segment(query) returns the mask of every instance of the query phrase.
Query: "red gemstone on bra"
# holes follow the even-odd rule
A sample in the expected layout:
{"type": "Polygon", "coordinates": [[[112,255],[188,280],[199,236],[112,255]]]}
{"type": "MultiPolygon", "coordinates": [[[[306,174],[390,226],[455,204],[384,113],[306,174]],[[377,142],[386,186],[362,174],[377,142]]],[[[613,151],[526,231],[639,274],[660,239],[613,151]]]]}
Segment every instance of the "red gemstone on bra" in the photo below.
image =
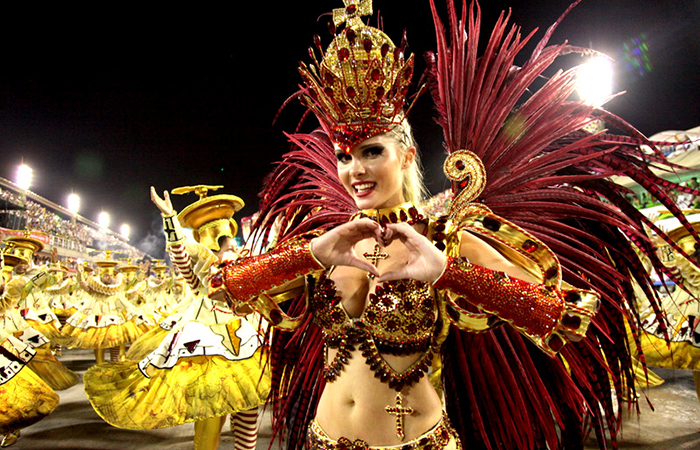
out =
{"type": "Polygon", "coordinates": [[[460,160],[458,160],[457,162],[456,160],[455,166],[459,171],[464,170],[465,166],[466,168],[464,161],[460,160]]]}
{"type": "Polygon", "coordinates": [[[363,42],[363,46],[366,52],[369,53],[371,50],[373,46],[372,41],[369,39],[365,39],[363,42]]]}
{"type": "Polygon", "coordinates": [[[381,71],[378,69],[376,68],[372,70],[371,74],[371,78],[373,81],[377,81],[380,80],[381,76],[381,71]]]}
{"type": "Polygon", "coordinates": [[[353,98],[356,96],[356,91],[354,87],[350,86],[348,86],[346,90],[346,93],[348,97],[353,98]]]}
{"type": "Polygon", "coordinates": [[[347,15],[352,16],[356,13],[357,9],[357,5],[353,4],[346,6],[346,11],[347,15]]]}
{"type": "Polygon", "coordinates": [[[283,320],[281,312],[275,309],[271,311],[270,312],[269,316],[271,324],[277,325],[283,320]]]}
{"type": "Polygon", "coordinates": [[[350,55],[350,51],[346,48],[341,48],[338,53],[339,59],[342,61],[347,61],[350,55]]]}

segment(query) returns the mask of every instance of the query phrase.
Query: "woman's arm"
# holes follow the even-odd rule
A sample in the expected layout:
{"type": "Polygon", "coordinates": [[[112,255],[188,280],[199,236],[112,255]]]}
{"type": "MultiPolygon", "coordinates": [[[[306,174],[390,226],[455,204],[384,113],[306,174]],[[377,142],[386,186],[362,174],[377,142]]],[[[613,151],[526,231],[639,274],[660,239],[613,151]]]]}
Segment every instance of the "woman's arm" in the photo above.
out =
{"type": "Polygon", "coordinates": [[[242,315],[247,314],[251,307],[268,319],[272,324],[284,329],[293,329],[299,320],[285,315],[276,304],[303,293],[305,276],[319,272],[332,265],[350,265],[378,275],[375,267],[357,256],[354,249],[356,243],[368,237],[379,238],[379,225],[368,219],[364,219],[350,222],[321,235],[314,233],[299,236],[283,243],[272,250],[262,255],[242,258],[238,260],[225,263],[218,274],[210,280],[210,297],[221,296],[223,291],[233,310],[242,315]]]}
{"type": "Polygon", "coordinates": [[[450,291],[454,297],[462,299],[495,316],[510,323],[548,353],[553,354],[559,351],[567,340],[578,340],[583,336],[598,306],[598,295],[591,292],[574,289],[568,290],[526,281],[532,278],[480,239],[463,231],[459,257],[447,257],[420,234],[407,224],[387,225],[385,244],[397,238],[407,246],[411,254],[407,265],[402,269],[383,274],[379,280],[384,281],[403,278],[410,278],[433,283],[434,289],[450,291]]]}

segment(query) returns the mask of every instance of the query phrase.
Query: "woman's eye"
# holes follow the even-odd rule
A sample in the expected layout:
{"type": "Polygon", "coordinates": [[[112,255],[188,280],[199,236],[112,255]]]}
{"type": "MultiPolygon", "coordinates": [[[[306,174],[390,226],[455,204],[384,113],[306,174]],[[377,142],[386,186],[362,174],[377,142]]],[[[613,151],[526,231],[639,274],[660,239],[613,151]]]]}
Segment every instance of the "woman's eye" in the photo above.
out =
{"type": "Polygon", "coordinates": [[[338,162],[342,163],[346,163],[350,162],[350,155],[349,155],[345,153],[337,153],[336,156],[338,162]]]}
{"type": "Polygon", "coordinates": [[[374,147],[369,147],[365,149],[364,148],[363,154],[364,152],[365,157],[375,157],[381,155],[383,151],[383,147],[377,146],[372,146],[374,147]]]}

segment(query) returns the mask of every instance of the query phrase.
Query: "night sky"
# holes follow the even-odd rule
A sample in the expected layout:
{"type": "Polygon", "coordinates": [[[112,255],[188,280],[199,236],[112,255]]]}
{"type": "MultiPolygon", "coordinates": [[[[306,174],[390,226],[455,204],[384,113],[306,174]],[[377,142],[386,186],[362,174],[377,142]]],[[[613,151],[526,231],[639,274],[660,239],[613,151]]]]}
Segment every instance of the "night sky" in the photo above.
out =
{"type": "MultiPolygon", "coordinates": [[[[132,244],[154,255],[162,251],[159,214],[149,199],[149,186],[154,185],[159,191],[192,184],[223,184],[222,193],[235,193],[247,203],[241,215],[254,214],[262,181],[272,162],[288,149],[283,132],[293,130],[303,110],[295,103],[284,111],[276,125],[271,124],[284,100],[296,91],[299,79],[296,69],[299,60],[308,61],[307,50],[317,32],[326,46],[331,40],[323,14],[343,5],[341,0],[296,2],[232,2],[225,5],[188,4],[179,8],[168,2],[161,7],[106,2],[79,9],[61,4],[46,9],[33,5],[15,14],[3,14],[0,27],[2,69],[0,73],[0,176],[14,181],[17,166],[23,161],[34,169],[33,191],[63,206],[71,190],[81,196],[81,215],[94,220],[102,209],[111,214],[111,229],[118,231],[122,222],[132,226],[132,244]]],[[[700,32],[700,0],[584,0],[567,18],[550,41],[591,47],[615,58],[615,90],[628,92],[607,105],[608,110],[622,116],[647,135],[670,129],[683,130],[700,125],[700,32]],[[639,69],[628,64],[624,44],[632,48],[634,38],[647,43],[648,68],[639,69]]],[[[435,40],[428,1],[374,0],[374,11],[382,14],[385,30],[398,44],[403,28],[407,28],[409,51],[416,54],[420,71],[422,52],[433,49],[435,40]],[[418,5],[407,11],[405,4],[418,5]]],[[[513,7],[513,20],[522,26],[524,34],[539,26],[535,41],[569,4],[569,0],[488,1],[483,10],[484,30],[489,31],[501,9],[513,7]]],[[[411,116],[427,169],[430,187],[435,193],[447,186],[438,168],[442,165],[440,132],[431,120],[430,100],[424,96],[411,116]]],[[[196,197],[174,197],[178,210],[196,197]]],[[[580,57],[566,57],[565,65],[579,64],[580,57]]]]}

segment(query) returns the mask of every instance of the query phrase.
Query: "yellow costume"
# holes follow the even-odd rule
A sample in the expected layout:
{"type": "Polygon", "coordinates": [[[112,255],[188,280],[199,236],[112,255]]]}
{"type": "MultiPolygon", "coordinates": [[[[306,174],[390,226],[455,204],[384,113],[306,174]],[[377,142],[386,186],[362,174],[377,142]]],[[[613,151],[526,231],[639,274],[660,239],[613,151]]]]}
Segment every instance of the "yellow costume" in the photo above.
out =
{"type": "MultiPolygon", "coordinates": [[[[35,351],[27,344],[14,337],[12,333],[0,328],[0,434],[4,435],[0,446],[5,447],[12,445],[19,437],[19,430],[32,424],[47,416],[55,409],[59,401],[59,396],[26,365],[36,355],[35,351]]],[[[5,312],[7,306],[12,307],[12,301],[6,301],[7,294],[4,274],[4,257],[0,253],[0,268],[4,275],[0,280],[0,316],[5,312]]]]}
{"type": "MultiPolygon", "coordinates": [[[[114,426],[131,429],[149,429],[173,426],[196,420],[195,429],[206,428],[211,431],[195,432],[195,448],[208,448],[216,445],[225,415],[255,409],[266,401],[270,386],[268,373],[263,372],[261,361],[261,338],[257,331],[246,319],[235,316],[226,303],[210,299],[207,295],[207,280],[218,271],[214,265],[219,259],[211,250],[220,250],[204,237],[196,235],[202,243],[187,241],[182,233],[179,223],[194,227],[184,217],[193,211],[190,206],[180,214],[178,222],[174,216],[164,217],[168,250],[173,262],[188,282],[195,296],[157,348],[141,360],[94,366],[85,375],[85,388],[91,403],[99,415],[114,426]],[[213,439],[205,444],[198,441],[201,436],[213,439]]],[[[217,197],[236,197],[230,196],[218,196],[204,199],[192,206],[205,215],[217,197]]],[[[240,207],[223,212],[229,215],[224,225],[229,228],[227,237],[233,237],[229,218],[240,207]]],[[[212,214],[223,214],[219,208],[212,214]]]]}
{"type": "MultiPolygon", "coordinates": [[[[52,388],[56,390],[62,390],[72,387],[79,381],[79,377],[60,363],[52,354],[50,340],[43,334],[30,325],[24,316],[34,317],[34,313],[27,307],[27,298],[33,299],[35,296],[27,297],[33,292],[37,291],[48,282],[50,278],[46,269],[31,269],[27,272],[16,276],[7,283],[3,297],[0,303],[0,329],[15,336],[34,350],[36,354],[28,364],[33,371],[52,388]],[[19,306],[25,304],[25,309],[19,306]]],[[[5,260],[9,265],[16,266],[22,264],[31,267],[31,258],[33,253],[42,249],[44,245],[39,241],[28,236],[7,238],[4,253],[5,260]]],[[[59,332],[52,319],[44,319],[52,325],[45,327],[53,331],[52,335],[55,339],[60,336],[59,332]]],[[[40,315],[35,317],[39,320],[34,322],[35,325],[42,323],[40,315]]]]}
{"type": "Polygon", "coordinates": [[[77,311],[67,321],[62,330],[64,335],[68,337],[67,346],[96,350],[96,360],[100,363],[104,356],[101,352],[105,349],[118,347],[123,354],[125,345],[132,342],[144,332],[135,324],[136,314],[130,302],[126,299],[121,274],[115,274],[116,261],[107,258],[96,263],[100,269],[99,274],[80,281],[82,301],[77,311]]]}

